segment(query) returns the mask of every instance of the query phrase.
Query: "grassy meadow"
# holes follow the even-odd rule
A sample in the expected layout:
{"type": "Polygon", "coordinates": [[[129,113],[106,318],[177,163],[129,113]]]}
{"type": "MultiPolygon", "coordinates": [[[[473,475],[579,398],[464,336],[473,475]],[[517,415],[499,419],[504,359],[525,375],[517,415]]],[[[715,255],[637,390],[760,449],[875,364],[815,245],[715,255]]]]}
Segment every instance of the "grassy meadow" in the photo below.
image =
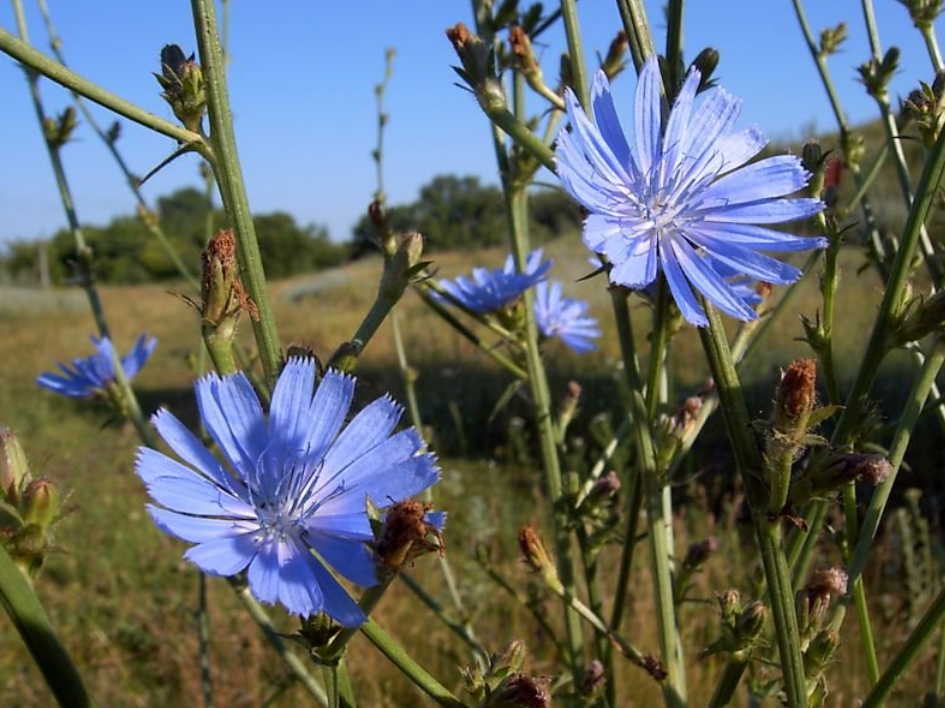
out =
{"type": "MultiPolygon", "coordinates": [[[[34,377],[58,362],[89,354],[93,323],[79,292],[0,289],[0,421],[20,434],[35,474],[52,479],[69,492],[68,514],[57,528],[56,547],[37,583],[41,597],[101,706],[188,706],[201,704],[195,621],[197,574],[180,558],[185,546],[157,531],[144,511],[145,491],[132,469],[137,438],[132,427],[113,424],[104,409],[37,389],[34,377]]],[[[548,672],[551,647],[526,610],[509,601],[473,559],[477,544],[489,547],[495,567],[523,590],[530,580],[514,543],[519,524],[534,520],[541,491],[539,470],[524,450],[513,451],[506,431],[525,407],[517,399],[490,421],[490,412],[510,378],[437,319],[415,295],[408,293],[400,307],[410,364],[417,369],[421,411],[443,466],[443,481],[435,490],[438,506],[448,511],[447,552],[481,641],[496,651],[515,638],[527,641],[534,673],[548,672]]],[[[694,451],[676,497],[677,554],[682,556],[688,543],[714,534],[722,545],[695,580],[694,602],[681,611],[685,644],[692,652],[712,642],[718,621],[713,594],[737,586],[747,598],[760,576],[730,462],[718,444],[722,428],[716,420],[694,451]]],[[[119,348],[124,351],[142,328],[160,338],[156,354],[134,383],[147,412],[166,404],[191,424],[195,422],[192,389],[198,320],[181,297],[185,286],[103,286],[103,301],[119,348]]],[[[211,657],[217,705],[230,707],[306,705],[307,696],[294,684],[223,580],[210,580],[211,657]]],[[[271,284],[281,341],[312,347],[324,361],[353,331],[372,300],[381,262],[368,259],[338,269],[271,284]]],[[[935,549],[921,547],[921,520],[899,501],[903,511],[892,515],[866,576],[883,665],[921,613],[942,566],[937,559],[914,568],[903,559],[935,549]]],[[[617,421],[620,401],[615,382],[617,347],[602,280],[572,282],[590,270],[577,237],[554,240],[547,249],[556,262],[551,277],[565,281],[568,294],[588,299],[605,332],[600,351],[580,359],[553,342],[546,349],[556,399],[571,378],[584,386],[582,414],[572,432],[586,437],[587,420],[602,412],[617,421]]],[[[386,594],[376,618],[449,688],[462,691],[459,667],[470,663],[469,651],[401,583],[386,594]]],[[[756,417],[765,417],[778,368],[807,353],[799,314],[813,315],[817,306],[816,273],[811,273],[789,311],[775,325],[743,373],[756,417]]],[[[863,255],[852,247],[843,254],[835,355],[848,374],[857,361],[882,290],[872,271],[857,274],[863,255]]],[[[426,705],[426,699],[359,636],[352,643],[349,665],[363,705],[380,707],[426,705]]],[[[5,615],[0,621],[0,704],[25,708],[51,704],[45,685],[5,615]]],[[[385,324],[369,346],[358,370],[362,403],[389,389],[403,401],[390,328],[385,324]]],[[[867,683],[854,621],[848,621],[828,704],[853,707],[867,683]]],[[[941,484],[942,452],[928,435],[919,435],[901,483],[925,488],[921,508],[932,519],[941,484]]],[[[632,607],[624,632],[637,646],[654,653],[658,647],[647,564],[636,561],[632,580],[632,607]]],[[[695,331],[688,327],[672,341],[672,382],[676,401],[705,385],[707,373],[695,331]]],[[[879,386],[879,415],[905,393],[909,358],[892,356],[879,386]]],[[[934,670],[935,651],[928,651],[888,705],[915,706],[934,670]]],[[[688,660],[692,705],[703,705],[713,690],[721,660],[688,660]]],[[[623,662],[618,679],[640,707],[658,704],[657,685],[641,671],[623,662]]],[[[496,264],[505,256],[499,251],[436,255],[441,275],[456,275],[476,262],[496,264]]],[[[424,556],[409,573],[451,610],[436,559],[424,556]]],[[[619,548],[614,544],[603,551],[602,573],[616,576],[619,548]]],[[[637,337],[646,334],[649,311],[636,299],[637,337]]],[[[559,604],[548,603],[551,624],[559,625],[559,604]]],[[[287,633],[294,630],[290,618],[273,611],[287,633]]],[[[818,564],[833,560],[825,548],[818,564]]],[[[587,437],[588,458],[596,449],[587,437]]],[[[250,343],[248,322],[241,333],[250,343]]]]}

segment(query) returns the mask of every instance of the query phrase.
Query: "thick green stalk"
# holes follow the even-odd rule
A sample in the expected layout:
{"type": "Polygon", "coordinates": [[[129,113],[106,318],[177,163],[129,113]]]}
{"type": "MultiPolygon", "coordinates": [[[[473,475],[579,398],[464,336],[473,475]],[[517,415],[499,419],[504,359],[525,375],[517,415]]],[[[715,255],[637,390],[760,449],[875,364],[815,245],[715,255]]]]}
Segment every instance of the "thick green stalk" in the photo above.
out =
{"type": "Polygon", "coordinates": [[[158,117],[104,89],[91,81],[77,74],[40,52],[30,47],[28,43],[17,39],[7,31],[0,29],[0,50],[17,60],[30,69],[39,73],[70,90],[75,92],[133,121],[185,144],[203,145],[203,138],[198,134],[158,117]]]}
{"type": "Polygon", "coordinates": [[[258,310],[258,318],[251,321],[267,382],[270,387],[274,384],[281,362],[281,351],[274,318],[269,302],[264,271],[253,221],[247,197],[238,155],[228,95],[224,61],[217,30],[215,0],[191,0],[202,70],[205,78],[209,118],[214,155],[212,163],[225,207],[237,232],[237,243],[242,269],[243,281],[258,310]]]}
{"type": "Polygon", "coordinates": [[[806,681],[800,649],[801,645],[794,604],[794,592],[783,547],[779,520],[769,521],[764,509],[766,492],[758,479],[762,473],[761,453],[753,436],[750,417],[720,315],[708,302],[703,301],[710,325],[699,330],[703,345],[719,394],[720,404],[735,455],[736,463],[746,488],[767,581],[788,707],[797,708],[806,706],[806,681]]]}
{"type": "Polygon", "coordinates": [[[924,645],[931,637],[934,631],[945,617],[945,588],[939,594],[908,638],[889,666],[864,700],[861,708],[876,708],[882,705],[896,683],[917,657],[924,645]]]}
{"type": "Polygon", "coordinates": [[[588,78],[585,68],[582,39],[579,27],[577,4],[575,0],[561,0],[560,4],[566,35],[569,55],[572,72],[572,81],[575,92],[582,105],[588,106],[590,98],[588,78]]]}
{"type": "Polygon", "coordinates": [[[711,698],[708,704],[708,708],[724,708],[730,705],[734,697],[735,692],[744,673],[748,665],[748,661],[732,658],[726,664],[721,675],[711,698]]]}
{"type": "Polygon", "coordinates": [[[851,581],[858,579],[864,569],[881,519],[916,424],[928,398],[933,383],[945,361],[945,343],[938,337],[935,344],[919,374],[914,381],[896,428],[889,450],[888,457],[892,470],[888,476],[874,491],[864,517],[863,524],[850,558],[848,572],[851,581]]]}
{"type": "MultiPolygon", "coordinates": [[[[566,514],[560,502],[563,496],[562,477],[556,442],[555,425],[550,411],[551,405],[547,376],[538,346],[538,334],[533,305],[534,295],[530,289],[524,294],[525,306],[525,351],[529,385],[531,391],[538,430],[545,484],[553,507],[554,534],[558,574],[567,594],[574,596],[574,564],[566,514]]],[[[514,259],[518,269],[524,272],[529,250],[527,195],[524,185],[507,182],[505,197],[514,259]]],[[[582,674],[582,632],[576,613],[565,603],[564,608],[569,663],[576,683],[580,681],[582,674]]]]}
{"type": "Polygon", "coordinates": [[[940,73],[945,71],[945,67],[933,24],[928,24],[919,28],[922,35],[933,67],[936,73],[940,73]]]}
{"type": "MultiPolygon", "coordinates": [[[[632,322],[627,304],[627,291],[613,286],[610,291],[626,377],[631,394],[631,408],[627,415],[631,418],[637,457],[637,467],[647,511],[648,537],[662,659],[668,675],[664,685],[664,699],[669,706],[684,706],[686,702],[685,664],[675,610],[670,551],[671,543],[663,515],[662,487],[663,481],[661,473],[657,466],[655,449],[645,403],[642,392],[643,385],[635,350],[632,322]]],[[[624,537],[624,558],[621,562],[621,575],[618,579],[618,587],[626,587],[625,573],[629,575],[633,538],[624,537]]],[[[619,617],[615,615],[613,625],[619,624],[619,617]]],[[[636,533],[628,525],[628,533],[636,533]]]]}
{"type": "Polygon", "coordinates": [[[195,613],[195,618],[197,625],[198,643],[199,647],[198,652],[199,656],[202,694],[205,708],[214,708],[214,696],[210,656],[210,636],[209,617],[207,603],[207,583],[205,574],[198,569],[197,609],[195,613]]]}
{"type": "Polygon", "coordinates": [[[465,708],[465,704],[455,697],[451,692],[411,658],[402,647],[379,626],[370,617],[360,628],[361,632],[409,679],[429,696],[438,704],[447,708],[465,708]]]}
{"type": "Polygon", "coordinates": [[[668,94],[671,102],[681,86],[685,69],[683,65],[683,22],[684,0],[669,0],[667,10],[666,58],[668,71],[667,79],[668,87],[668,94]]]}
{"type": "Polygon", "coordinates": [[[87,693],[77,669],[64,646],[60,643],[39,600],[30,584],[11,558],[4,546],[0,543],[0,603],[18,631],[58,702],[64,708],[91,708],[95,703],[87,693]]]}
{"type": "Polygon", "coordinates": [[[618,9],[629,41],[631,56],[638,75],[649,56],[655,53],[655,47],[650,32],[643,0],[617,0],[618,9]]]}

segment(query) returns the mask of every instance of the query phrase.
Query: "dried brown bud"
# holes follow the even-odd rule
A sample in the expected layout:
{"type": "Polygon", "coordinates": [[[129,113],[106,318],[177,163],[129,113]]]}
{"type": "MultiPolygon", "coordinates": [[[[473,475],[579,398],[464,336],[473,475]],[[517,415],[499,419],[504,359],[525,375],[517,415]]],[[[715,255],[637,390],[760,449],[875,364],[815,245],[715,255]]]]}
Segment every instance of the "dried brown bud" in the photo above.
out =
{"type": "Polygon", "coordinates": [[[613,79],[625,66],[625,56],[629,45],[628,38],[624,30],[620,30],[610,44],[606,55],[601,67],[609,79],[613,79]]]}
{"type": "Polygon", "coordinates": [[[541,70],[535,58],[530,40],[528,35],[522,27],[517,25],[512,25],[509,29],[509,41],[512,52],[515,57],[517,67],[524,73],[539,71],[541,70]]]}
{"type": "Polygon", "coordinates": [[[490,51],[481,38],[470,32],[466,26],[460,22],[446,30],[446,35],[453,46],[462,64],[462,69],[457,69],[458,73],[474,90],[478,90],[482,85],[492,74],[490,51]]]}
{"type": "Polygon", "coordinates": [[[816,359],[801,359],[793,362],[783,374],[779,386],[777,396],[777,408],[779,413],[791,419],[798,419],[809,414],[813,407],[815,398],[816,372],[816,359]]]}
{"type": "Polygon", "coordinates": [[[815,593],[823,593],[835,596],[840,596],[845,594],[847,590],[848,578],[846,571],[838,567],[828,567],[816,570],[812,575],[807,587],[808,592],[815,593]]]}
{"type": "Polygon", "coordinates": [[[534,526],[529,524],[522,527],[519,532],[518,537],[519,546],[522,553],[523,559],[529,566],[533,570],[540,573],[548,568],[555,568],[550,555],[545,547],[541,538],[534,526]]]}
{"type": "Polygon", "coordinates": [[[490,704],[496,708],[546,708],[551,705],[551,698],[549,688],[549,680],[543,677],[535,678],[519,672],[510,676],[497,692],[490,704]]]}
{"type": "MultiPolygon", "coordinates": [[[[217,232],[210,240],[201,255],[202,271],[201,294],[202,294],[201,315],[205,323],[219,327],[225,324],[234,327],[240,311],[246,310],[254,320],[258,319],[258,311],[255,304],[245,291],[239,278],[239,268],[236,257],[236,234],[228,228],[217,232]]],[[[225,334],[232,335],[233,331],[225,334]]]]}
{"type": "Polygon", "coordinates": [[[430,521],[428,514],[430,506],[416,501],[408,500],[393,505],[387,512],[380,538],[375,547],[377,558],[387,567],[397,569],[425,553],[442,550],[443,546],[441,532],[430,521]]]}

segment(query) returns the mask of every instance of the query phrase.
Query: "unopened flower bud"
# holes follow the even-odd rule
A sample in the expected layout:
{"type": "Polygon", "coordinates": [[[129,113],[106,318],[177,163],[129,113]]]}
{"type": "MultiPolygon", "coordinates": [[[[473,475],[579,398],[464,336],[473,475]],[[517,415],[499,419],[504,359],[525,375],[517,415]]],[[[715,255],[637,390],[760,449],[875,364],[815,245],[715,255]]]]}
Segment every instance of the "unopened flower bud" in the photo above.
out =
{"type": "Polygon", "coordinates": [[[921,339],[928,335],[936,332],[945,333],[945,290],[941,290],[927,298],[921,296],[914,298],[905,306],[894,331],[894,345],[902,346],[921,339]]]}
{"type": "Polygon", "coordinates": [[[375,550],[378,560],[386,567],[395,570],[414,560],[422,554],[443,550],[442,535],[442,514],[429,514],[429,506],[413,500],[407,500],[396,504],[387,511],[380,537],[375,546],[375,550]]]}
{"type": "Polygon", "coordinates": [[[729,589],[719,594],[717,597],[723,621],[727,623],[734,622],[735,618],[741,610],[741,603],[740,594],[737,589],[729,589]]]}
{"type": "Polygon", "coordinates": [[[58,516],[60,509],[60,496],[56,485],[49,480],[39,479],[29,483],[24,491],[22,508],[24,522],[28,524],[34,524],[46,532],[58,516]]]}
{"type": "Polygon", "coordinates": [[[776,394],[774,425],[783,430],[804,425],[813,409],[816,392],[816,375],[817,371],[815,359],[801,359],[793,362],[782,375],[776,394]]]}
{"type": "Polygon", "coordinates": [[[390,303],[395,303],[402,295],[410,283],[416,279],[426,264],[422,262],[423,248],[423,237],[417,231],[404,234],[400,234],[390,239],[390,245],[385,245],[385,263],[379,288],[379,297],[390,303]],[[394,249],[392,253],[386,252],[390,246],[394,249]]]}
{"type": "Polygon", "coordinates": [[[625,58],[629,44],[625,31],[620,30],[610,44],[608,50],[601,67],[609,79],[611,80],[622,71],[626,64],[625,58]]]}
{"type": "Polygon", "coordinates": [[[606,675],[604,665],[600,660],[594,659],[586,668],[582,679],[581,690],[582,695],[587,697],[592,696],[599,690],[606,680],[606,675]]]}
{"type": "Polygon", "coordinates": [[[706,47],[699,53],[693,61],[690,68],[698,70],[701,74],[700,83],[697,89],[697,93],[704,91],[712,87],[715,83],[712,78],[720,59],[720,53],[714,48],[710,47],[706,47]]]}
{"type": "Polygon", "coordinates": [[[702,566],[712,554],[718,550],[720,544],[717,538],[713,536],[710,536],[704,540],[690,544],[683,562],[684,567],[690,570],[695,570],[702,566]]]}
{"type": "Polygon", "coordinates": [[[901,4],[906,7],[915,26],[922,31],[929,29],[936,18],[942,12],[943,6],[943,0],[899,0],[901,4]]]}
{"type": "Polygon", "coordinates": [[[258,319],[258,312],[255,305],[245,291],[239,278],[239,268],[236,257],[236,234],[228,228],[217,232],[210,240],[201,255],[202,271],[200,312],[204,324],[213,328],[216,334],[232,339],[240,312],[245,309],[253,319],[258,319]]]}
{"type": "Polygon", "coordinates": [[[826,28],[821,31],[819,47],[819,53],[823,58],[836,52],[847,37],[847,26],[842,22],[832,28],[826,28]]]}
{"type": "Polygon", "coordinates": [[[121,134],[121,123],[116,120],[109,127],[106,132],[106,137],[108,142],[112,144],[116,143],[119,138],[121,134]]]}
{"type": "Polygon", "coordinates": [[[864,137],[860,133],[847,132],[842,134],[841,139],[841,149],[844,164],[851,170],[856,171],[860,165],[866,153],[866,146],[864,137]]]}
{"type": "Polygon", "coordinates": [[[536,529],[531,525],[527,525],[520,528],[518,540],[523,559],[532,570],[540,574],[547,585],[554,590],[559,591],[562,587],[553,561],[536,529]]]}
{"type": "Polygon", "coordinates": [[[893,471],[891,463],[883,455],[872,453],[833,453],[822,465],[806,470],[804,475],[797,480],[791,490],[791,501],[794,506],[801,504],[813,497],[828,495],[849,482],[862,481],[875,486],[883,482],[893,471]]]}
{"type": "Polygon", "coordinates": [[[43,123],[43,131],[46,139],[50,146],[57,149],[60,148],[68,142],[77,124],[76,110],[70,106],[56,117],[46,117],[43,123]]]}
{"type": "Polygon", "coordinates": [[[761,601],[755,601],[747,606],[738,616],[735,623],[735,632],[740,644],[745,644],[749,643],[760,635],[767,617],[767,608],[761,601]]]}
{"type": "Polygon", "coordinates": [[[816,679],[833,656],[840,643],[839,634],[834,630],[820,630],[813,638],[803,656],[805,675],[810,680],[816,679]]]}
{"type": "Polygon", "coordinates": [[[888,86],[892,77],[898,69],[899,51],[897,47],[891,47],[880,61],[874,58],[862,64],[857,69],[860,75],[860,80],[864,85],[871,96],[883,102],[888,101],[888,86]]]}
{"type": "Polygon", "coordinates": [[[464,23],[460,22],[446,30],[446,35],[453,46],[462,64],[462,68],[454,67],[458,74],[475,90],[492,74],[490,51],[480,37],[470,32],[464,23]]]}
{"type": "Polygon", "coordinates": [[[12,430],[5,426],[0,425],[0,498],[15,506],[17,505],[23,489],[31,480],[30,470],[26,456],[18,439],[12,430]]]}
{"type": "Polygon", "coordinates": [[[588,495],[588,500],[603,500],[612,498],[621,489],[621,482],[619,477],[614,470],[610,470],[608,473],[600,477],[593,485],[588,495]]]}
{"type": "Polygon", "coordinates": [[[834,567],[817,569],[812,575],[808,584],[797,593],[797,608],[799,620],[802,631],[819,628],[831,603],[831,599],[844,595],[847,589],[848,575],[842,568],[834,567]]]}
{"type": "Polygon", "coordinates": [[[520,640],[513,640],[503,651],[499,656],[495,662],[496,666],[509,670],[511,672],[521,672],[523,668],[527,653],[526,647],[524,642],[520,640]]]}
{"type": "Polygon", "coordinates": [[[178,45],[167,45],[161,49],[161,73],[154,75],[163,90],[161,95],[171,107],[175,115],[187,129],[196,132],[200,131],[202,118],[206,110],[207,102],[205,86],[201,68],[192,54],[188,58],[178,45]]]}
{"type": "Polygon", "coordinates": [[[488,703],[489,708],[548,708],[551,704],[548,678],[536,678],[520,673],[515,673],[507,679],[488,703]]]}
{"type": "Polygon", "coordinates": [[[531,42],[526,31],[520,25],[512,25],[509,29],[509,41],[514,58],[516,67],[526,75],[532,72],[536,72],[540,75],[541,71],[540,67],[534,55],[531,42]]]}

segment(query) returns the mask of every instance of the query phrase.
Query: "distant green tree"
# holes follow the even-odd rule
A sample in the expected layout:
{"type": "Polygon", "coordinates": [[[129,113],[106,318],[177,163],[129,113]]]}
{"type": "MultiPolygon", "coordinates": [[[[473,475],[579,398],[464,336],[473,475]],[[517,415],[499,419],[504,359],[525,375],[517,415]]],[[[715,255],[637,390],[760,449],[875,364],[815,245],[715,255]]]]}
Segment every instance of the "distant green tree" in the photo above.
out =
{"type": "MultiPolygon", "coordinates": [[[[179,273],[164,248],[149,232],[137,216],[117,216],[104,226],[82,225],[85,238],[94,251],[96,276],[101,282],[138,283],[180,278],[179,273]]],[[[333,242],[325,228],[313,225],[302,227],[286,212],[275,212],[255,216],[263,263],[268,275],[276,278],[340,264],[348,258],[348,245],[333,242]]],[[[156,208],[163,230],[184,262],[190,264],[195,272],[199,270],[200,255],[206,237],[207,219],[212,213],[214,229],[227,226],[225,212],[214,208],[201,191],[188,186],[158,199],[156,208]]],[[[54,284],[69,282],[75,257],[73,236],[66,228],[54,233],[49,246],[50,273],[54,284]]],[[[38,249],[36,242],[18,241],[9,245],[8,254],[0,262],[12,278],[36,278],[38,249]]]]}
{"type": "MultiPolygon", "coordinates": [[[[478,177],[472,176],[439,175],[421,187],[416,201],[387,208],[387,220],[394,231],[418,231],[424,236],[425,250],[472,249],[501,245],[507,242],[506,214],[500,190],[496,186],[482,185],[478,177]]],[[[578,207],[561,190],[541,190],[535,192],[530,200],[534,243],[540,243],[580,227],[581,217],[578,207]]],[[[366,214],[352,230],[354,256],[373,249],[374,227],[366,214]]]]}

